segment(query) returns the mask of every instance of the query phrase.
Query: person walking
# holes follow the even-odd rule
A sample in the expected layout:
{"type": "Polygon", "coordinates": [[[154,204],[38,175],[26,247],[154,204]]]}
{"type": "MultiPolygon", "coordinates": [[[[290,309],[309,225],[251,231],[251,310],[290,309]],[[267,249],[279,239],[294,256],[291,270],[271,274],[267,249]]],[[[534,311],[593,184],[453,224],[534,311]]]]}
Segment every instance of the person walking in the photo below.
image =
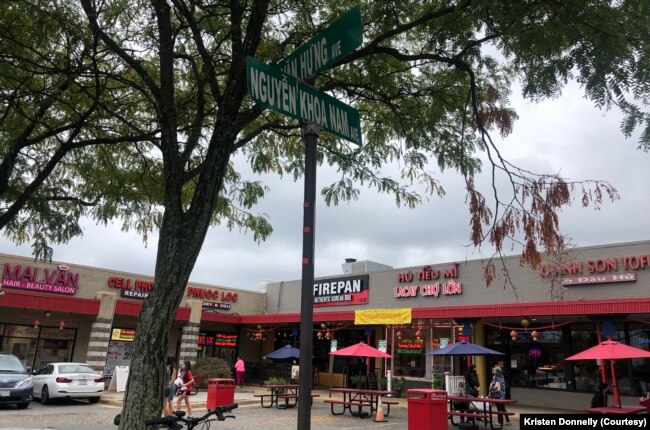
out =
{"type": "MultiPolygon", "coordinates": [[[[493,368],[493,377],[491,382],[489,386],[489,390],[488,397],[494,399],[506,399],[506,382],[501,369],[499,366],[493,368]]],[[[498,415],[498,421],[500,425],[503,425],[504,416],[506,421],[506,426],[510,426],[511,424],[509,417],[506,410],[505,404],[496,404],[497,411],[503,413],[498,415]]]]}
{"type": "Polygon", "coordinates": [[[177,377],[177,369],[175,363],[174,357],[167,357],[167,360],[165,370],[165,385],[163,393],[163,416],[168,416],[172,415],[173,411],[173,399],[176,392],[176,387],[174,382],[177,377]]]}
{"type": "Polygon", "coordinates": [[[236,384],[238,387],[243,388],[244,384],[245,370],[245,363],[242,358],[238,356],[235,364],[235,368],[236,384]]]}
{"type": "Polygon", "coordinates": [[[179,391],[179,395],[177,401],[177,405],[176,410],[180,410],[182,401],[184,400],[187,408],[187,418],[193,418],[193,413],[192,408],[188,396],[189,392],[191,392],[194,382],[194,378],[193,374],[191,370],[191,363],[187,359],[181,367],[181,374],[182,384],[179,391]]]}
{"type": "Polygon", "coordinates": [[[467,395],[474,397],[478,397],[479,393],[480,385],[477,373],[475,364],[470,364],[465,376],[466,389],[467,395]]]}

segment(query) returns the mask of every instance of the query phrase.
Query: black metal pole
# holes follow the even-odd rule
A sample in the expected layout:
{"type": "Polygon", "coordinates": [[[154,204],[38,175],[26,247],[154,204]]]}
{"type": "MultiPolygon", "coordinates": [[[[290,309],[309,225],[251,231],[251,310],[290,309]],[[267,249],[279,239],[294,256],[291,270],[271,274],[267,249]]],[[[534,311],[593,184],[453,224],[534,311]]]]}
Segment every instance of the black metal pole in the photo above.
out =
{"type": "Polygon", "coordinates": [[[317,145],[320,129],[316,123],[309,123],[303,126],[303,133],[305,145],[305,173],[303,223],[303,247],[302,270],[301,307],[300,338],[299,379],[298,430],[309,430],[311,422],[311,393],[312,389],[313,321],[313,304],[314,296],[313,292],[314,278],[315,208],[316,186],[316,165],[317,145]]]}

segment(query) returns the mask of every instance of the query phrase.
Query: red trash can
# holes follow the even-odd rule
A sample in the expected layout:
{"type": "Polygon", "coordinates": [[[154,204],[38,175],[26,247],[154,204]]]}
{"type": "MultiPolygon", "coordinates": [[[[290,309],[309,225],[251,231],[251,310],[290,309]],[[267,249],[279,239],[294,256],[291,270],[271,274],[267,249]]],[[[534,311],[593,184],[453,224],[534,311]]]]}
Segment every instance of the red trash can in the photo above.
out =
{"type": "Polygon", "coordinates": [[[408,430],[438,430],[447,428],[447,392],[444,390],[420,389],[409,389],[407,392],[408,426],[408,430]]]}
{"type": "Polygon", "coordinates": [[[214,409],[218,406],[224,406],[234,403],[235,379],[217,378],[209,378],[208,382],[207,399],[206,406],[208,410],[214,409]]]}

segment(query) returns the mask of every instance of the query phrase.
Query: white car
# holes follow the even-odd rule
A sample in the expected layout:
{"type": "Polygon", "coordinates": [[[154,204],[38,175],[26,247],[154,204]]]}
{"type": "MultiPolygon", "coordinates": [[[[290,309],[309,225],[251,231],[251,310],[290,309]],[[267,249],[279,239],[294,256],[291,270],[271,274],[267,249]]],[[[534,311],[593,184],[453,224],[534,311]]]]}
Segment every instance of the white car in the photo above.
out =
{"type": "Polygon", "coordinates": [[[104,377],[98,373],[90,366],[84,363],[57,362],[50,363],[32,374],[32,383],[34,387],[34,397],[39,398],[41,403],[45,404],[49,403],[50,399],[59,398],[87,398],[90,403],[97,403],[100,399],[101,395],[104,390],[104,377]]]}

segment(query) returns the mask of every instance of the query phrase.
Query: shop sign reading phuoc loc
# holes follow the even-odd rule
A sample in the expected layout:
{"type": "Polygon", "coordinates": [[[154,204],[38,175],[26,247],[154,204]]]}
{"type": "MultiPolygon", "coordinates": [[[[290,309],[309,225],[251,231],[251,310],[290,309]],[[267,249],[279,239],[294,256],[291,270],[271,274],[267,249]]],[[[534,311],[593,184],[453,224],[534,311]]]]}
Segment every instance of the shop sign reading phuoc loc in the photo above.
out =
{"type": "Polygon", "coordinates": [[[368,288],[369,280],[369,275],[362,275],[342,278],[326,279],[315,281],[314,286],[314,307],[318,307],[344,305],[363,305],[368,304],[368,298],[369,292],[368,288]]]}
{"type": "Polygon", "coordinates": [[[72,295],[76,294],[79,284],[79,274],[70,271],[69,267],[63,264],[59,265],[54,269],[44,269],[29,265],[23,266],[19,264],[13,266],[9,263],[4,263],[3,274],[2,287],[62,294],[72,295]]]}

